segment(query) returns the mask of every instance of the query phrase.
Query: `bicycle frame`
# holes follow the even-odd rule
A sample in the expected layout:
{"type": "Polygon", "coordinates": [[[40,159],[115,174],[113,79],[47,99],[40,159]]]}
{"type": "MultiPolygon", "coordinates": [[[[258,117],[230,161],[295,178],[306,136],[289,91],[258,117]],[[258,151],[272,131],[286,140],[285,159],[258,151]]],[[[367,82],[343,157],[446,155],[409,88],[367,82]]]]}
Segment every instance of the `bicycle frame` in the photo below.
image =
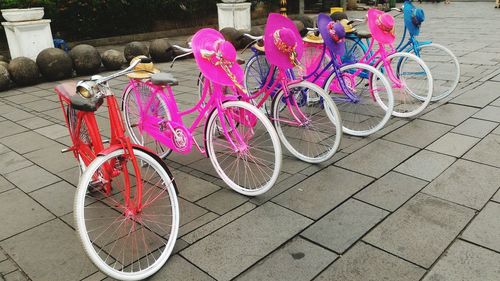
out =
{"type": "MultiPolygon", "coordinates": [[[[115,96],[109,92],[104,95],[108,106],[108,114],[110,122],[110,128],[111,134],[108,147],[105,147],[99,129],[94,112],[76,111],[76,126],[73,133],[70,128],[70,117],[67,110],[71,105],[71,101],[65,92],[69,89],[76,89],[76,84],[70,83],[54,88],[58,95],[68,129],[70,129],[70,135],[73,145],[64,151],[72,151],[75,157],[83,167],[87,167],[97,156],[104,155],[117,149],[124,149],[127,153],[128,159],[122,159],[132,161],[137,184],[136,193],[134,197],[138,203],[134,203],[130,198],[131,192],[130,178],[128,176],[124,177],[125,184],[124,193],[125,204],[127,208],[139,213],[142,208],[142,184],[139,166],[132,150],[134,146],[125,134],[125,129],[119,112],[120,112],[115,96]],[[79,133],[83,123],[85,123],[91,143],[90,145],[80,141],[79,133]]],[[[105,182],[104,190],[107,194],[111,194],[111,180],[117,176],[112,174],[116,164],[116,161],[106,165],[102,175],[105,182]]],[[[128,169],[126,165],[121,165],[124,175],[128,175],[128,169]]]]}
{"type": "MultiPolygon", "coordinates": [[[[301,81],[294,78],[293,71],[291,70],[283,70],[273,65],[269,65],[269,71],[267,74],[265,82],[261,85],[260,89],[253,93],[247,95],[239,93],[247,103],[251,100],[257,100],[256,107],[261,108],[265,102],[271,95],[272,98],[278,89],[287,89],[290,84],[301,81]],[[258,96],[262,96],[259,102],[258,100],[258,96]],[[276,77],[273,76],[277,73],[276,77]]],[[[308,122],[307,119],[298,107],[297,100],[288,95],[288,91],[284,91],[284,99],[291,114],[296,121],[297,122],[285,121],[288,123],[296,126],[300,126],[308,122]]],[[[254,53],[253,57],[259,56],[257,49],[251,48],[254,53]]],[[[259,71],[263,70],[259,65],[259,71]]],[[[263,72],[258,74],[263,76],[263,72]]]]}
{"type": "Polygon", "coordinates": [[[163,87],[155,85],[150,81],[140,81],[130,80],[127,87],[131,87],[138,104],[145,104],[140,109],[141,127],[138,129],[147,133],[157,140],[176,152],[183,154],[187,154],[191,151],[194,143],[199,152],[208,156],[207,151],[198,144],[194,137],[194,133],[199,124],[213,111],[217,110],[219,120],[221,121],[222,132],[232,146],[235,151],[242,150],[246,148],[243,138],[237,131],[231,129],[236,127],[234,117],[228,117],[223,108],[222,103],[226,101],[233,101],[238,99],[234,96],[225,96],[220,85],[209,83],[204,83],[202,97],[194,106],[183,111],[180,111],[177,105],[172,87],[168,85],[163,87]],[[169,116],[155,116],[144,110],[157,109],[160,102],[165,102],[169,116]],[[151,97],[145,101],[141,101],[141,97],[137,88],[140,84],[146,84],[152,91],[151,97]],[[184,124],[183,117],[191,114],[198,111],[198,115],[189,127],[184,124]],[[211,95],[207,94],[211,90],[211,95]],[[157,100],[155,97],[161,97],[157,100]],[[213,90],[209,88],[213,86],[213,90]]]}

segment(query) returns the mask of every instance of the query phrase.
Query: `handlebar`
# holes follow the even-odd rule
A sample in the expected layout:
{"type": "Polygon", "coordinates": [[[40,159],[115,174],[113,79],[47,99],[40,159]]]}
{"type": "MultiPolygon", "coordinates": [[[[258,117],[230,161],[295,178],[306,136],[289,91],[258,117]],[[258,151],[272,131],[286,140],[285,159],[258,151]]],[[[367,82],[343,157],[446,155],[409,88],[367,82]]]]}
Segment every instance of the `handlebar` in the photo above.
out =
{"type": "Polygon", "coordinates": [[[173,58],[172,62],[170,66],[170,68],[172,68],[176,60],[180,58],[188,56],[192,54],[193,54],[193,52],[191,42],[188,43],[189,48],[185,48],[177,45],[172,45],[173,48],[178,50],[184,53],[173,58]]]}
{"type": "Polygon", "coordinates": [[[308,32],[309,31],[315,32],[319,30],[316,26],[315,28],[306,28],[308,32]]]}
{"type": "Polygon", "coordinates": [[[133,71],[132,70],[140,63],[150,63],[152,62],[151,58],[144,57],[139,60],[134,61],[131,65],[125,69],[121,71],[112,74],[108,76],[104,77],[98,75],[94,76],[92,76],[90,80],[95,82],[97,84],[103,84],[113,79],[133,71]]]}
{"type": "Polygon", "coordinates": [[[263,36],[254,36],[250,34],[246,33],[243,33],[242,37],[246,37],[254,41],[258,41],[263,39],[263,36]]]}

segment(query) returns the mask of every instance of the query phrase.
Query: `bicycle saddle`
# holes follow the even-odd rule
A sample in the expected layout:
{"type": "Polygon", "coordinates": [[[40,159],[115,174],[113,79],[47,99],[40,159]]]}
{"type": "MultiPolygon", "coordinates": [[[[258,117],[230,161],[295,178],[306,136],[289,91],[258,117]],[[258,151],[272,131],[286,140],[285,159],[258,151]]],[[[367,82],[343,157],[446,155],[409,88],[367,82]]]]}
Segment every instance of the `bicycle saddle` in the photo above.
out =
{"type": "Polygon", "coordinates": [[[370,32],[368,31],[357,31],[356,33],[359,38],[364,39],[371,38],[372,36],[370,32]]]}
{"type": "Polygon", "coordinates": [[[58,93],[65,101],[70,103],[71,107],[77,110],[88,112],[93,112],[97,110],[101,106],[103,102],[103,98],[94,98],[96,97],[89,98],[85,98],[80,95],[76,92],[76,87],[77,83],[74,81],[57,85],[55,88],[56,93],[58,93]]]}
{"type": "Polygon", "coordinates": [[[159,72],[152,75],[150,79],[151,79],[151,82],[155,85],[165,85],[174,86],[178,85],[178,80],[174,78],[172,74],[170,73],[159,72]]]}

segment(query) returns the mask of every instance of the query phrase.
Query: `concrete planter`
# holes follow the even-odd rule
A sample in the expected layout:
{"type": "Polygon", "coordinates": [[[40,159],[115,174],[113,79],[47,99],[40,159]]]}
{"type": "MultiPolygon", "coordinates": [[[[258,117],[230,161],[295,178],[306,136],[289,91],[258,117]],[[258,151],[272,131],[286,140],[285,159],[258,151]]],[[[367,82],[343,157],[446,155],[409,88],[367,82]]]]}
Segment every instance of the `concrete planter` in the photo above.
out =
{"type": "Polygon", "coordinates": [[[2,9],[1,12],[3,17],[9,22],[15,22],[28,21],[39,20],[43,18],[44,14],[44,8],[42,7],[35,7],[37,8],[17,9],[2,9]]]}

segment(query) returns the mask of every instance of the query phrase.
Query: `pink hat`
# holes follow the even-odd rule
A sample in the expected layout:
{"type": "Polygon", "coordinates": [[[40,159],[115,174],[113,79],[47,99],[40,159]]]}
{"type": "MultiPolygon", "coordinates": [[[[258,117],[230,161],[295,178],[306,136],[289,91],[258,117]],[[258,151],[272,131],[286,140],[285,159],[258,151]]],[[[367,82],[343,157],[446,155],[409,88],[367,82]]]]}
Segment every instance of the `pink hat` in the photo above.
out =
{"type": "Polygon", "coordinates": [[[192,47],[194,56],[198,66],[204,76],[211,81],[221,85],[227,85],[225,86],[235,85],[229,74],[232,73],[237,83],[242,83],[243,79],[243,71],[239,64],[236,61],[236,51],[233,45],[224,39],[223,35],[218,30],[207,28],[205,28],[198,31],[192,38],[192,47]]]}
{"type": "Polygon", "coordinates": [[[302,56],[304,47],[302,39],[295,24],[288,18],[279,14],[271,13],[267,20],[264,37],[266,59],[272,64],[277,66],[280,68],[288,69],[293,68],[302,56]]]}
{"type": "Polygon", "coordinates": [[[389,14],[373,8],[368,10],[368,26],[373,38],[381,43],[386,44],[392,44],[395,39],[395,21],[393,16],[389,14]]]}

